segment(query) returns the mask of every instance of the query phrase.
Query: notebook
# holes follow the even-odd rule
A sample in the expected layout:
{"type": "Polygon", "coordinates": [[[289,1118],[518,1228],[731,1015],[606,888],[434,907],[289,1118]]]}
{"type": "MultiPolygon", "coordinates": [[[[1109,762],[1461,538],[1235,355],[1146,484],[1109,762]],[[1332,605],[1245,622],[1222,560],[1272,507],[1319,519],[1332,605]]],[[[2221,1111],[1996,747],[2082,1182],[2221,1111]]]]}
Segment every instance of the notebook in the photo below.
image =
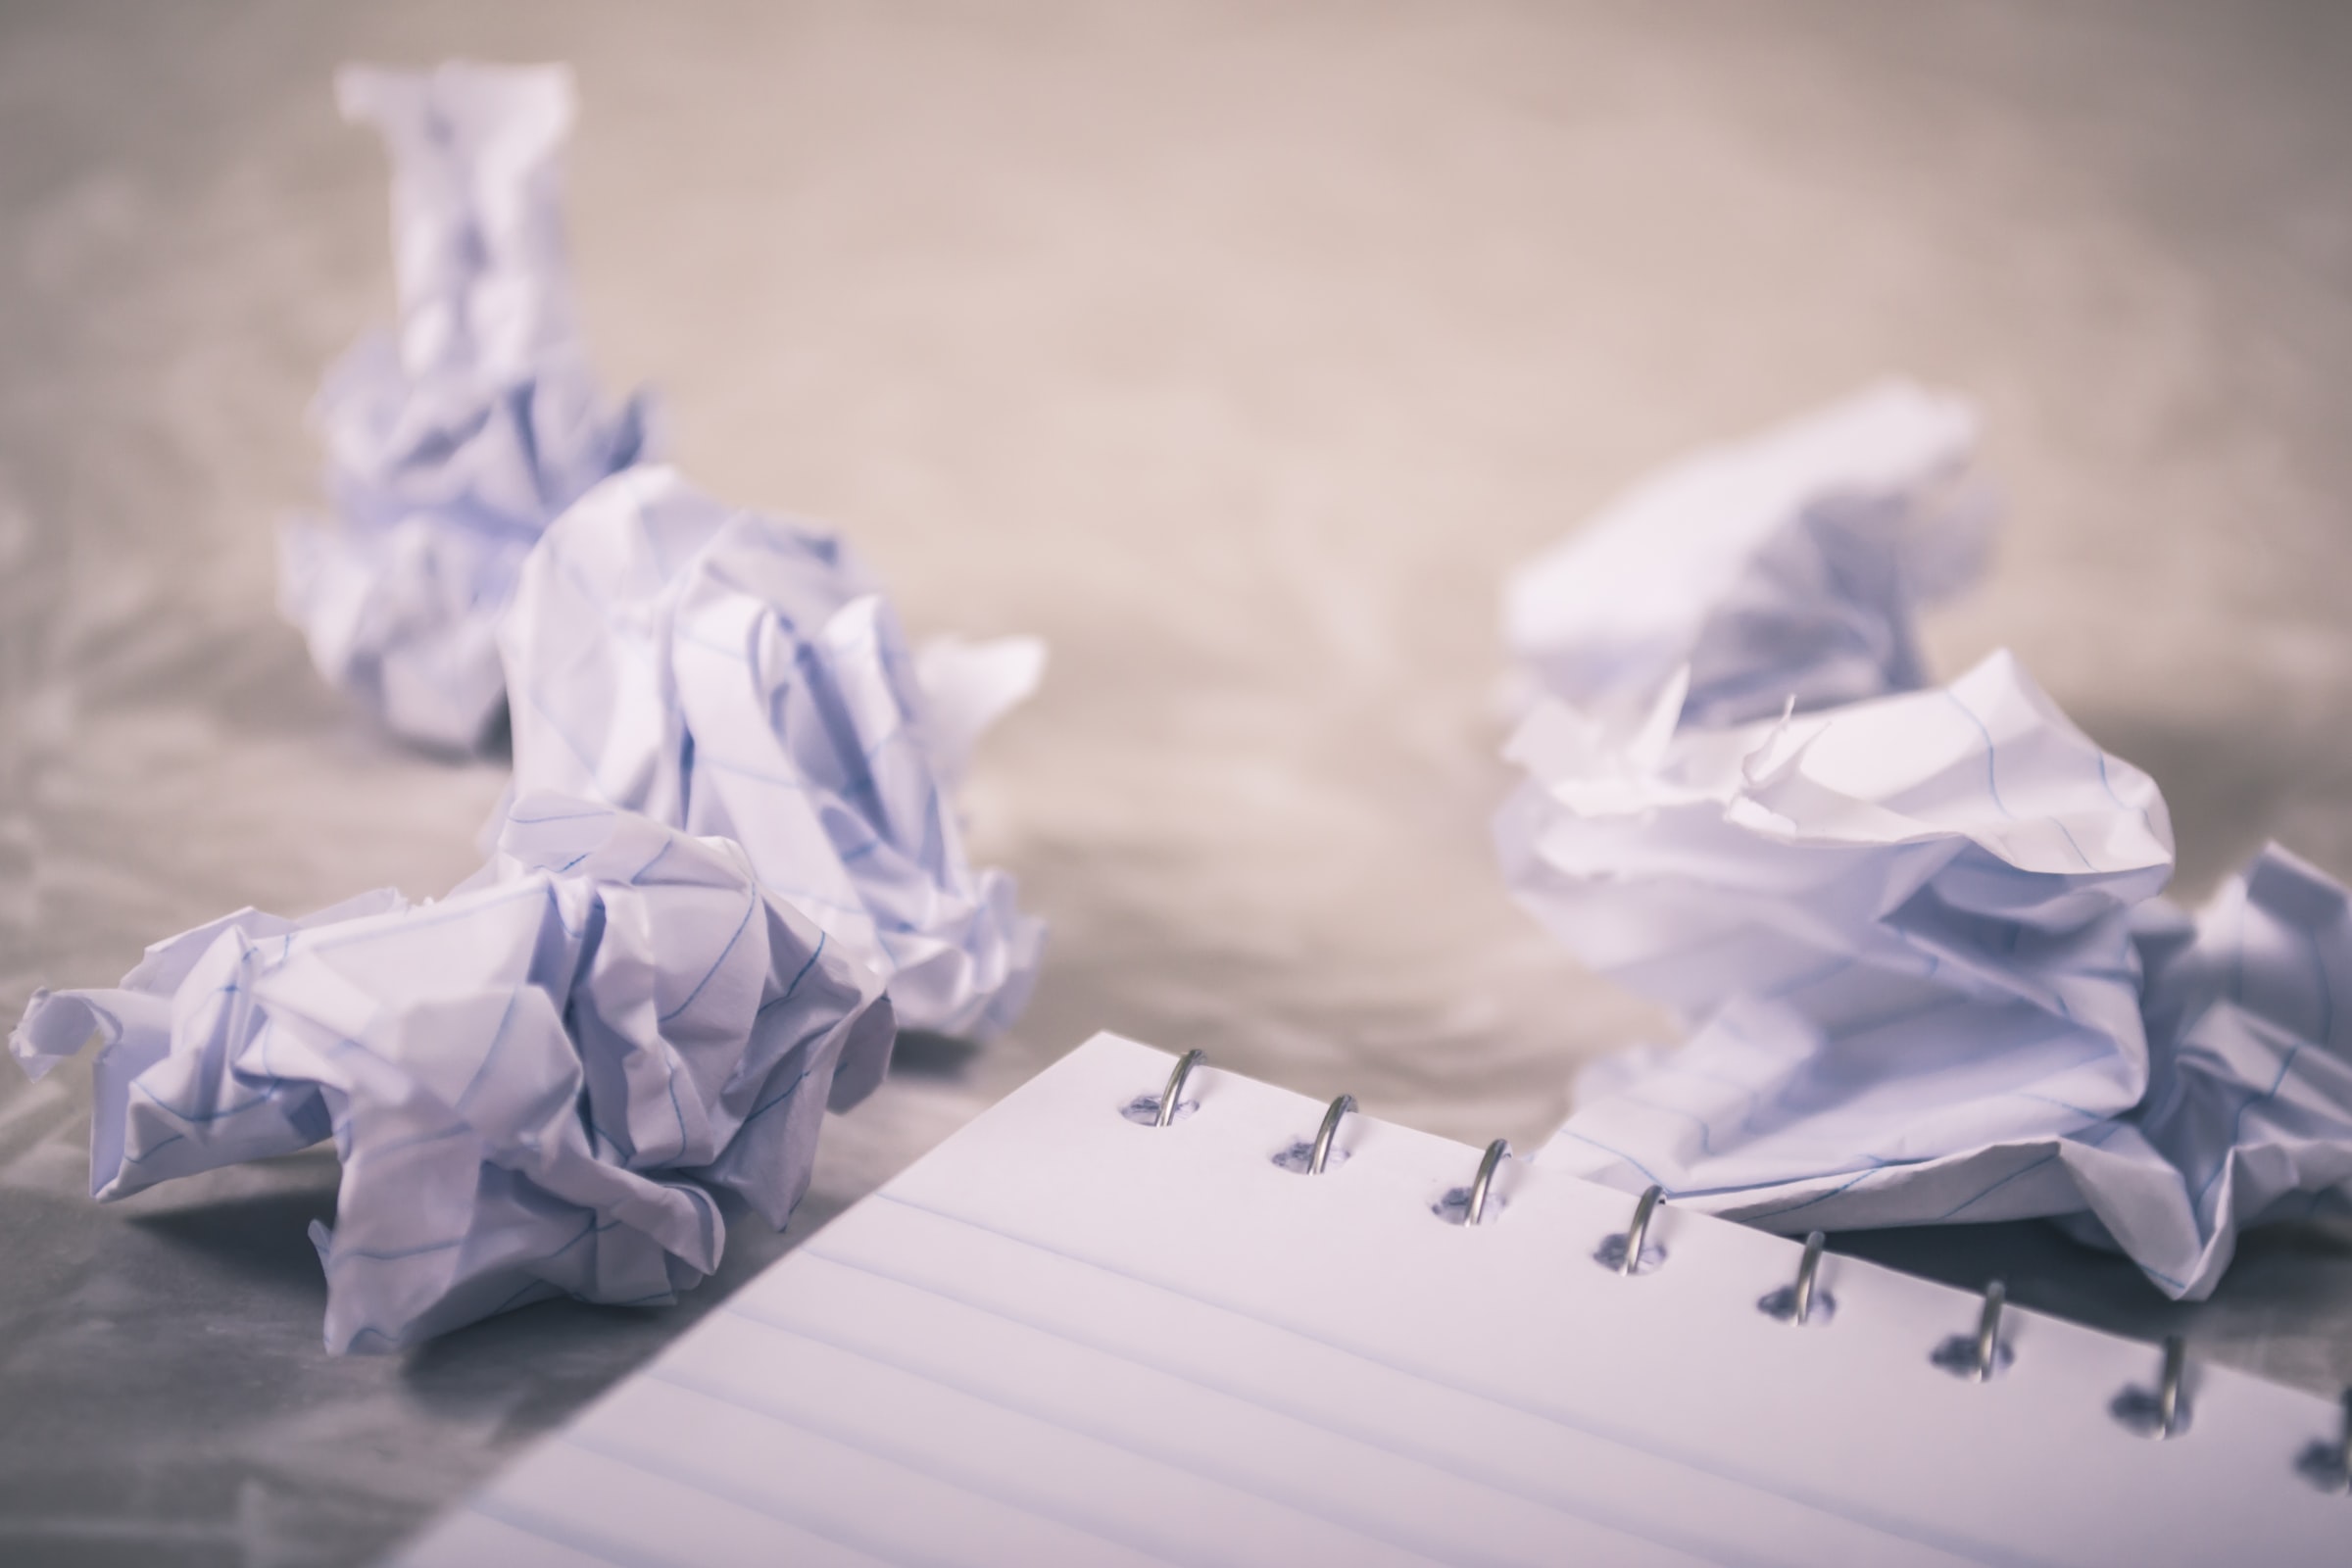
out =
{"type": "Polygon", "coordinates": [[[2352,1499],[2344,1495],[2345,1413],[2326,1400],[1857,1261],[1805,1247],[1323,1103],[1201,1063],[1168,1096],[1178,1057],[1103,1034],[1052,1067],[809,1239],[402,1553],[405,1564],[1886,1564],[2343,1563],[2352,1559],[2352,1499]]]}

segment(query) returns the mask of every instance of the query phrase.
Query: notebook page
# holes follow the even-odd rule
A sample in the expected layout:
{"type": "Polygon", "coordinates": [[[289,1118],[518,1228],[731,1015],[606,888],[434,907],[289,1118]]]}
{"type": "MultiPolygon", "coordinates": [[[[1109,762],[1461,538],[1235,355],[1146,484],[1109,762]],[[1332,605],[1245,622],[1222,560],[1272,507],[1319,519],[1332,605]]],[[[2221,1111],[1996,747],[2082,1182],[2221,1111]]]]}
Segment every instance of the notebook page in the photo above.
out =
{"type": "Polygon", "coordinates": [[[2121,1389],[2154,1383],[2155,1350],[2013,1309],[2003,1334],[2015,1359],[1987,1385],[1961,1382],[1929,1361],[1939,1340],[1974,1328],[1974,1298],[1847,1258],[1823,1262],[1828,1321],[1794,1329],[1757,1306],[1795,1270],[1794,1243],[1664,1207],[1649,1232],[1665,1258],[1630,1279],[1593,1260],[1632,1208],[1626,1195],[1506,1161],[1485,1223],[1469,1229],[1433,1211],[1471,1178],[1479,1151],[1358,1115],[1344,1122],[1332,1168],[1311,1178],[1275,1162],[1321,1119],[1320,1103],[1203,1065],[1186,1088],[1190,1111],[1164,1130],[1119,1113],[1165,1081],[1171,1056],[1100,1035],[821,1231],[409,1551],[408,1562],[542,1561],[1028,1563],[2030,1563],[2343,1561],[2352,1505],[2296,1478],[2296,1453],[2336,1432],[2328,1403],[2213,1368],[2191,1377],[2189,1430],[2161,1444],[2131,1433],[2108,1411],[2121,1389]]]}

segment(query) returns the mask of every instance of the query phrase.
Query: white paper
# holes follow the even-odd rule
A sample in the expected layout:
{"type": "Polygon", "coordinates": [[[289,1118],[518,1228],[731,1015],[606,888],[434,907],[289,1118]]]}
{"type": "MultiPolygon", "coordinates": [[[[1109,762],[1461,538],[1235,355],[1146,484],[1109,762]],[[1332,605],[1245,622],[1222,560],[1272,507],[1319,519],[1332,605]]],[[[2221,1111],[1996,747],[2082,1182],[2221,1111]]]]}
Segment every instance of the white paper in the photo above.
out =
{"type": "Polygon", "coordinates": [[[335,1140],[343,1170],[334,1228],[313,1228],[329,1285],[324,1339],[330,1351],[393,1349],[514,1306],[561,1295],[611,1303],[662,1303],[717,1266],[725,1235],[718,1195],[731,1193],[780,1229],[805,1190],[823,1114],[871,1089],[886,1067],[894,1027],[876,977],[789,905],[759,888],[739,849],[583,801],[541,794],[517,802],[492,863],[447,899],[414,906],[389,889],[297,921],[246,909],[159,944],[117,989],[36,993],[10,1045],[35,1078],[97,1033],[92,1196],[115,1200],[171,1178],[335,1140]]]}
{"type": "Polygon", "coordinates": [[[1656,1182],[1674,1201],[1784,1231],[2049,1216],[2126,1250],[2168,1295],[2202,1298],[2221,1278],[2241,1225],[2344,1203],[2352,1181],[2352,1061],[2329,1001],[2352,976],[2342,889],[2278,849],[2267,851],[2195,925],[2158,897],[2173,868],[2170,823],[2154,781],[2084,738],[2006,653],[1942,688],[1922,690],[1904,592],[1880,596],[1858,616],[1851,584],[1915,582],[1908,561],[1961,562],[1981,549],[1976,513],[1927,505],[1965,451],[1966,420],[1954,408],[1900,389],[1880,392],[1754,444],[1672,469],[1521,583],[1522,624],[1548,624],[1552,683],[1507,748],[1528,777],[1495,820],[1496,842],[1513,894],[1585,963],[1680,1011],[1692,1032],[1678,1050],[1642,1046],[1590,1070],[1544,1162],[1634,1191],[1656,1182]],[[1840,626],[1882,658],[1817,658],[1840,626]],[[1850,507],[1877,534],[1823,531],[1850,507]]]}
{"type": "Polygon", "coordinates": [[[313,412],[326,448],[334,519],[294,521],[281,532],[281,609],[305,633],[318,670],[403,736],[442,749],[471,750],[491,734],[504,688],[494,627],[525,554],[549,519],[596,480],[638,460],[648,441],[643,395],[614,411],[604,404],[591,379],[571,295],[561,219],[560,155],[574,114],[570,74],[562,67],[503,68],[450,62],[427,74],[346,68],[336,80],[344,117],[375,125],[391,154],[400,332],[363,338],[329,373],[313,412]]]}
{"type": "Polygon", "coordinates": [[[925,640],[914,650],[914,673],[923,697],[926,746],[941,787],[953,792],[963,780],[973,748],[983,732],[1034,694],[1043,680],[1049,653],[1043,639],[1024,635],[975,641],[945,633],[925,640]]]}
{"type": "Polygon", "coordinates": [[[402,333],[355,349],[321,395],[341,521],[287,531],[284,593],[321,666],[408,736],[452,748],[476,744],[512,696],[514,767],[489,866],[443,902],[415,906],[389,889],[298,922],[247,909],[156,946],[119,989],[36,993],[11,1048],[35,1076],[98,1033],[92,1195],[116,1199],[167,1178],[336,1139],[345,1163],[335,1229],[315,1234],[329,1280],[328,1348],[393,1348],[555,1293],[622,1304],[664,1300],[716,1266],[723,1236],[716,1194],[733,1193],[780,1227],[805,1189],[824,1107],[846,1108],[880,1082],[897,1024],[986,1036],[1017,1014],[1035,975],[1043,925],[1016,911],[1010,878],[967,866],[948,793],[983,729],[1036,689],[1046,658],[1037,639],[943,640],[910,656],[880,591],[833,538],[716,506],[662,469],[636,467],[643,410],[602,411],[587,375],[564,266],[555,162],[572,114],[568,73],[448,65],[426,75],[347,70],[338,80],[346,115],[375,122],[393,152],[402,333]]]}
{"type": "Polygon", "coordinates": [[[2154,1275],[2162,1258],[2182,1296],[2204,1296],[2229,1264],[2238,1229],[2272,1220],[2341,1214],[2352,1200],[2352,1019],[2340,1012],[2337,998],[2352,998],[2352,923],[2343,887],[2275,844],[2267,847],[2190,921],[2162,901],[2138,910],[2152,1063],[2151,1091],[2110,1137],[2096,1128],[2074,1142],[2113,1152],[2105,1161],[2066,1151],[2067,1162],[2099,1172],[2082,1182],[2086,1213],[2068,1217],[2078,1234],[2123,1246],[2154,1275]],[[2116,1198],[2130,1182],[2131,1201],[2116,1198]]]}
{"type": "Polygon", "coordinates": [[[969,866],[947,785],[980,728],[1034,686],[1044,649],[1032,639],[935,648],[920,676],[887,599],[840,539],[803,526],[720,505],[661,466],[641,466],[603,482],[555,522],[528,561],[502,634],[511,692],[516,787],[583,795],[742,845],[760,880],[883,972],[903,1026],[975,1038],[997,1033],[1018,1013],[1035,975],[1044,928],[1017,909],[1010,876],[969,866]]]}
{"type": "Polygon", "coordinates": [[[1849,1258],[1825,1259],[1812,1323],[1800,1330],[1759,1308],[1796,1270],[1796,1245],[1669,1206],[1652,1221],[1645,1270],[1624,1279],[1594,1256],[1627,1224],[1628,1200],[1544,1167],[1504,1161],[1485,1223],[1469,1228],[1436,1212],[1478,1165],[1479,1151],[1358,1114],[1340,1125],[1345,1160],[1312,1177],[1278,1156],[1315,1132],[1323,1103],[1204,1065],[1170,1128],[1120,1114],[1165,1084],[1169,1054],[1101,1035],[808,1240],[401,1555],[412,1568],[546,1554],[564,1561],[1305,1564],[2336,1562],[2344,1505],[2296,1474],[2297,1451],[2334,1436],[2329,1403],[2219,1369],[2191,1368],[2186,1441],[2154,1444],[2115,1419],[2114,1400],[2154,1379],[2156,1350],[2018,1309],[2001,1331],[2013,1358],[1988,1385],[1950,1377],[1931,1355],[1977,1317],[1974,1298],[1849,1258]]]}
{"type": "Polygon", "coordinates": [[[1913,623],[1917,606],[1964,587],[1978,572],[1993,509],[1988,489],[1971,473],[1976,416],[1959,399],[1889,381],[1802,419],[1674,464],[1618,498],[1561,544],[1512,574],[1505,591],[1505,639],[1539,689],[1600,718],[1643,711],[1678,671],[1689,670],[1683,722],[1735,723],[1778,713],[1791,696],[1800,710],[1916,688],[1927,680],[1913,623]]]}

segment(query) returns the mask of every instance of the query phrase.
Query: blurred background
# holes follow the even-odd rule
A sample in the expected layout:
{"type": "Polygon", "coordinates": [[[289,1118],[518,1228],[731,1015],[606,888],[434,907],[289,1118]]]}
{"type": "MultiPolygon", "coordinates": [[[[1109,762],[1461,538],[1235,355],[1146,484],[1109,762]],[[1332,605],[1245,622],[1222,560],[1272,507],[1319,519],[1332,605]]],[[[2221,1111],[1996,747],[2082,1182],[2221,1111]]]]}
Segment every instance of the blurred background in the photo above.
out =
{"type": "MultiPolygon", "coordinates": [[[[1448,1136],[1533,1145],[1563,1117],[1576,1063],[1665,1024],[1575,966],[1505,900],[1485,828],[1500,796],[1499,579],[1652,465],[1902,370],[1978,400],[2009,511],[1991,578],[1931,626],[1939,670],[2008,645],[2096,740],[2153,772],[2173,804],[2183,894],[2197,897],[2267,837],[2352,874],[2352,12],[2312,4],[1345,4],[154,5],[0,3],[0,1014],[13,1021],[33,987],[113,983],[149,942],[245,904],[295,913],[383,883],[437,894],[470,870],[501,768],[421,757],[380,737],[319,683],[273,606],[273,524],[320,499],[304,408],[330,358],[392,310],[385,166],[375,137],[337,121],[328,76],[340,61],[571,60],[583,104],[567,176],[574,265],[603,383],[660,387],[676,460],[718,496],[838,525],[890,583],[910,632],[1043,633],[1054,657],[1043,694],[984,742],[966,801],[975,858],[1009,867],[1053,929],[1038,997],[1013,1036],[977,1051],[913,1040],[889,1087],[828,1131],[814,1192],[786,1239],[737,1229],[723,1274],[671,1311],[535,1306],[398,1358],[327,1359],[318,1346],[323,1287],[302,1226],[333,1209],[331,1152],[220,1172],[100,1210],[86,1199],[87,1067],[31,1086],[0,1070],[0,1558],[280,1564],[365,1561],[648,1354],[767,1259],[1095,1029],[1108,1028],[1448,1136]]],[[[2301,1232],[2257,1239],[2214,1303],[2169,1308],[2129,1268],[2028,1226],[1840,1240],[1969,1285],[2000,1267],[2018,1298],[2137,1334],[2186,1330],[2203,1353],[2319,1389],[2352,1379],[2352,1249],[2301,1232]]]]}

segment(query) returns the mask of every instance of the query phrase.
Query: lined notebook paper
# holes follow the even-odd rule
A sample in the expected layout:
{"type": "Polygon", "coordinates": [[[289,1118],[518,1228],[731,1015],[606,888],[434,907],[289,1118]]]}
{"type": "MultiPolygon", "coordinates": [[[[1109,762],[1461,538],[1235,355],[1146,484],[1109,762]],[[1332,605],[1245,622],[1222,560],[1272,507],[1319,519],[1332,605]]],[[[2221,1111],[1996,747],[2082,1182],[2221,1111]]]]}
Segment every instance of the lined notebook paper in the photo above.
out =
{"type": "Polygon", "coordinates": [[[2342,1414],[2326,1401],[2219,1369],[2190,1366],[2177,1435],[2154,1441],[2116,1410],[2158,1383],[2158,1349],[2013,1308],[2000,1318],[2000,1370],[1981,1383],[1936,1364],[1939,1345],[1978,1329],[1979,1298],[1851,1259],[1825,1258],[1803,1327],[1762,1306],[1798,1270],[1799,1245],[1667,1205],[1649,1223],[1642,1269],[1629,1277],[1597,1260],[1623,1242],[1633,1199],[1512,1159],[1498,1165],[1480,1224],[1463,1223],[1479,1150],[1356,1114],[1343,1119],[1322,1174],[1302,1170],[1324,1104],[1204,1064],[1190,1075],[1169,1126],[1151,1118],[1174,1057],[1104,1034],[1059,1062],[815,1235],[405,1552],[409,1565],[479,1564],[1550,1564],[2341,1563],[2352,1559],[2352,1498],[2323,1489],[2341,1457],[2342,1414]]]}

